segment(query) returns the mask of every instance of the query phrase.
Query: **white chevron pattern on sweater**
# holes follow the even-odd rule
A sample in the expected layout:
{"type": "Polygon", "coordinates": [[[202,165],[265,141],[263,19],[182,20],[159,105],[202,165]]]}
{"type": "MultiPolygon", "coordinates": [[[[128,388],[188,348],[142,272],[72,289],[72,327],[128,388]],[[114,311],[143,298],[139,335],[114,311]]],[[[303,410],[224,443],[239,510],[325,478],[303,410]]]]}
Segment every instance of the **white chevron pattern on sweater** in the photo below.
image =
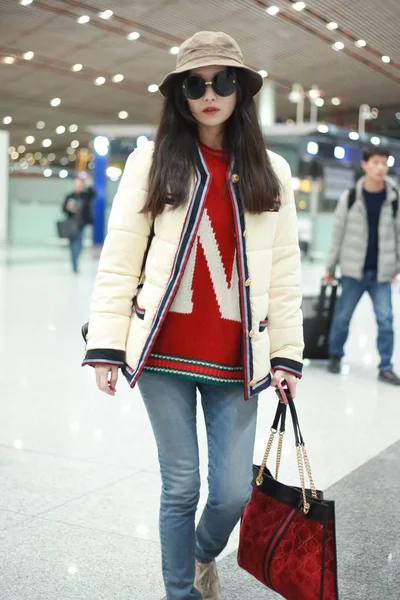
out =
{"type": "Polygon", "coordinates": [[[239,282],[236,258],[236,250],[235,253],[230,281],[227,281],[226,275],[218,245],[211,221],[206,210],[205,210],[202,217],[198,233],[191,252],[180,286],[170,310],[176,313],[187,314],[191,314],[193,309],[193,289],[192,287],[195,270],[198,247],[200,243],[204,251],[211,279],[221,315],[223,319],[241,322],[240,310],[239,289],[239,282]]]}

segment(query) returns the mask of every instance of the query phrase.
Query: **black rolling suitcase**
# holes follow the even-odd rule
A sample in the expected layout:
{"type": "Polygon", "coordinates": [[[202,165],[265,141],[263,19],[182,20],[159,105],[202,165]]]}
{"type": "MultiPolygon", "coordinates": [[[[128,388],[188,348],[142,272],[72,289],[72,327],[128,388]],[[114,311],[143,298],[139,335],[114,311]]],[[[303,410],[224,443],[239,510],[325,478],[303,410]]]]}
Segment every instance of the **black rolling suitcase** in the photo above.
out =
{"type": "Polygon", "coordinates": [[[329,354],[328,341],[336,304],[338,287],[337,285],[328,285],[322,284],[319,296],[304,296],[302,305],[304,320],[304,339],[305,343],[304,358],[325,360],[329,358],[329,354]]]}

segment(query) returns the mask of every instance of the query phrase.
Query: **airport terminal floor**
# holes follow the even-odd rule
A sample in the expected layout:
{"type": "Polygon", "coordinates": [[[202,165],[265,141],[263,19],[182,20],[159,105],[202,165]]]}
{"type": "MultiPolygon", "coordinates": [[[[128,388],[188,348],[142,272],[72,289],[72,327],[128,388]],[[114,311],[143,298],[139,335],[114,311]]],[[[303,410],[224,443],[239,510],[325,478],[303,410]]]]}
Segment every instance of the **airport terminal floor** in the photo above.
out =
{"type": "MultiPolygon", "coordinates": [[[[0,256],[0,544],[0,599],[10,600],[160,600],[163,596],[157,523],[160,483],[155,446],[146,413],[137,388],[132,391],[122,379],[115,399],[96,391],[93,369],[79,367],[84,349],[79,325],[86,320],[97,257],[87,249],[79,276],[71,274],[65,249],[37,251],[12,251],[0,256]]],[[[296,401],[317,486],[336,501],[340,596],[341,600],[400,600],[400,504],[400,390],[377,381],[376,328],[369,299],[365,297],[356,311],[342,376],[329,375],[324,364],[307,364],[296,401]]],[[[265,589],[236,565],[237,536],[236,532],[219,562],[224,600],[272,600],[279,597],[265,589]]],[[[271,390],[261,394],[255,457],[258,462],[264,451],[277,399],[271,390]]],[[[288,483],[298,484],[294,446],[290,429],[285,442],[281,478],[288,483]]],[[[323,266],[304,265],[304,290],[317,291],[323,266]]],[[[199,418],[203,481],[201,507],[206,501],[206,444],[203,421],[199,418]]],[[[396,368],[400,370],[400,296],[396,296],[396,368]]]]}

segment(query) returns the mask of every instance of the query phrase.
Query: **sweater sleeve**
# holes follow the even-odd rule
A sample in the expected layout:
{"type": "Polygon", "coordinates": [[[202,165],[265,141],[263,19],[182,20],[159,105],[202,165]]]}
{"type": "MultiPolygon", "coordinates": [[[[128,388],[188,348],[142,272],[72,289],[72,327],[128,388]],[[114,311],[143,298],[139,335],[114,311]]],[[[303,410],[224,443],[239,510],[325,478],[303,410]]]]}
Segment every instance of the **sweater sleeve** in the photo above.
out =
{"type": "Polygon", "coordinates": [[[114,199],[108,226],[108,233],[101,254],[91,305],[87,337],[87,350],[83,365],[102,363],[123,366],[125,362],[125,349],[132,311],[132,302],[137,290],[151,227],[150,216],[141,212],[146,200],[148,191],[148,176],[152,158],[152,146],[150,145],[137,150],[129,156],[117,193],[114,199]]]}
{"type": "Polygon", "coordinates": [[[279,369],[294,374],[298,377],[302,377],[303,331],[303,321],[301,307],[302,302],[300,253],[298,237],[297,217],[289,164],[284,160],[280,176],[282,188],[281,206],[278,215],[278,222],[272,252],[272,265],[270,291],[269,315],[269,331],[271,346],[271,365],[273,370],[279,369]]]}

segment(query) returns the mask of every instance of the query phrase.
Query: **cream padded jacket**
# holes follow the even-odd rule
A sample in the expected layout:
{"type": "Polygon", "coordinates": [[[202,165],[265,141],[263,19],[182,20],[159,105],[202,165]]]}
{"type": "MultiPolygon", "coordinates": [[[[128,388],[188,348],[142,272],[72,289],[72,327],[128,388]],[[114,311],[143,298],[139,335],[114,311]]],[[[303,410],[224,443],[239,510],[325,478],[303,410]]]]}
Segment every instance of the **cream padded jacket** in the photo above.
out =
{"type": "MultiPolygon", "coordinates": [[[[152,226],[150,215],[141,213],[147,196],[149,171],[155,146],[150,143],[129,156],[111,211],[107,235],[101,255],[91,306],[86,355],[83,364],[107,363],[120,365],[132,388],[139,377],[178,288],[200,222],[210,176],[200,150],[198,151],[196,180],[193,184],[189,200],[186,206],[176,209],[167,204],[165,210],[154,220],[154,231],[143,274],[142,268],[152,226]],[[138,315],[135,310],[135,298],[143,313],[138,315]]],[[[281,368],[300,377],[302,369],[303,335],[302,326],[300,257],[296,213],[289,165],[283,158],[272,152],[268,152],[272,165],[281,183],[281,206],[278,212],[265,212],[257,215],[243,214],[235,183],[238,179],[233,162],[230,170],[229,179],[236,232],[243,338],[244,395],[247,400],[269,386],[271,369],[281,368]],[[261,325],[267,318],[269,327],[261,325]]]]}

